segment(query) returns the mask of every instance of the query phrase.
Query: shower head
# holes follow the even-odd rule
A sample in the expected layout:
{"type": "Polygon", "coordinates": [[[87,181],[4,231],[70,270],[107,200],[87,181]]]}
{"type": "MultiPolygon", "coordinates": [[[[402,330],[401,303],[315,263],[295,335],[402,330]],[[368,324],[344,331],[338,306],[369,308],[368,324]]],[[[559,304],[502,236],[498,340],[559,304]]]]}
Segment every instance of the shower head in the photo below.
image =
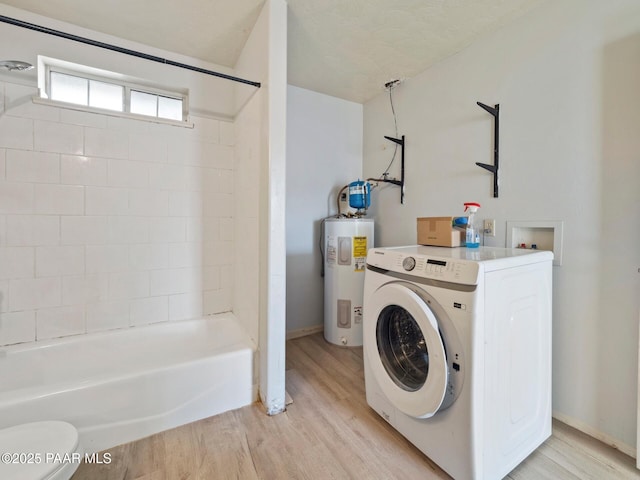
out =
{"type": "Polygon", "coordinates": [[[14,71],[15,70],[20,71],[29,70],[33,68],[32,64],[26,62],[13,60],[5,60],[0,62],[0,67],[10,71],[14,71]]]}

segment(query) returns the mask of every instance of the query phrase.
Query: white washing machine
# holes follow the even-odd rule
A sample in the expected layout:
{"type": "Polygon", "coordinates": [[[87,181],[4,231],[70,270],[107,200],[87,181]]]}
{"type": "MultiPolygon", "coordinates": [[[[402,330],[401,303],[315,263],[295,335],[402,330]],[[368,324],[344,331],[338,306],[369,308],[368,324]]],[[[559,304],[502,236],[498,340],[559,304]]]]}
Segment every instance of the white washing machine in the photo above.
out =
{"type": "Polygon", "coordinates": [[[502,478],[551,435],[551,364],[552,252],[482,247],[477,249],[413,246],[393,248],[375,248],[368,251],[364,295],[363,341],[367,403],[413,444],[456,480],[502,478]]]}

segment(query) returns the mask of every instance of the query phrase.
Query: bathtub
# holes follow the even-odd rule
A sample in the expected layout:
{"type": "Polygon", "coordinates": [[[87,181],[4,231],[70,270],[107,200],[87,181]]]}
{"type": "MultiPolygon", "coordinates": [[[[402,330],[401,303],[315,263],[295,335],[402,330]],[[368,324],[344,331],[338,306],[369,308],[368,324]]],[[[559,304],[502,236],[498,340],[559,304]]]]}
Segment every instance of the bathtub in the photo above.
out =
{"type": "Polygon", "coordinates": [[[0,428],[41,420],[65,420],[77,427],[84,450],[92,453],[252,403],[257,397],[254,363],[255,346],[230,313],[195,320],[172,322],[0,348],[0,428]]]}

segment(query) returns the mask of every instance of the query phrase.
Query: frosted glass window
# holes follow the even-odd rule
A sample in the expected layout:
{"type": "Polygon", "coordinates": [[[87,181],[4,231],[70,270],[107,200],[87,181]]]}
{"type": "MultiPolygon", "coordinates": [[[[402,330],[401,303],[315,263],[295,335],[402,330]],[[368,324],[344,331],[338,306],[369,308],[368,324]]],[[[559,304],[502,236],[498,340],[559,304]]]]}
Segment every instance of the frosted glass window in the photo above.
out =
{"type": "Polygon", "coordinates": [[[122,111],[123,107],[124,87],[118,85],[92,80],[89,83],[90,88],[89,95],[89,106],[99,108],[118,111],[122,111]]]}
{"type": "Polygon", "coordinates": [[[55,72],[51,72],[50,83],[50,93],[51,99],[64,102],[83,105],[88,105],[88,80],[84,78],[74,76],[55,72]]]}
{"type": "Polygon", "coordinates": [[[168,97],[158,96],[158,117],[175,120],[182,121],[183,119],[183,110],[182,100],[168,97]]]}
{"type": "Polygon", "coordinates": [[[158,97],[157,95],[131,90],[131,96],[130,111],[132,113],[156,117],[157,115],[157,101],[158,97]]]}
{"type": "Polygon", "coordinates": [[[131,82],[122,75],[112,72],[103,72],[78,65],[76,70],[73,65],[65,61],[65,65],[46,65],[47,91],[42,93],[44,99],[72,104],[83,107],[67,107],[112,115],[116,114],[110,112],[121,112],[122,116],[127,116],[131,113],[137,116],[151,117],[157,120],[161,119],[173,122],[187,122],[188,94],[186,90],[162,89],[155,85],[148,85],[131,82]]]}

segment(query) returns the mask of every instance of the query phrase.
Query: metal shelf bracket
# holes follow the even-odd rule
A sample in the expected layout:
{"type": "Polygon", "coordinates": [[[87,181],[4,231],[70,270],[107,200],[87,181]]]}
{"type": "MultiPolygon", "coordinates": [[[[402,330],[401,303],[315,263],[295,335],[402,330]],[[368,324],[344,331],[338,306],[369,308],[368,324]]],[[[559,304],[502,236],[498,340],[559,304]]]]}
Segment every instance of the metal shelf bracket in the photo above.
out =
{"type": "Polygon", "coordinates": [[[499,166],[499,104],[496,104],[493,108],[480,102],[476,104],[489,113],[494,117],[494,165],[490,165],[476,161],[476,165],[492,173],[494,182],[493,197],[498,199],[499,193],[499,184],[498,180],[499,166]]]}
{"type": "Polygon", "coordinates": [[[388,179],[380,180],[387,183],[391,183],[400,187],[401,191],[401,204],[404,204],[404,200],[405,170],[405,136],[403,135],[400,139],[392,137],[386,136],[384,138],[399,145],[401,149],[401,180],[393,179],[388,179]]]}

